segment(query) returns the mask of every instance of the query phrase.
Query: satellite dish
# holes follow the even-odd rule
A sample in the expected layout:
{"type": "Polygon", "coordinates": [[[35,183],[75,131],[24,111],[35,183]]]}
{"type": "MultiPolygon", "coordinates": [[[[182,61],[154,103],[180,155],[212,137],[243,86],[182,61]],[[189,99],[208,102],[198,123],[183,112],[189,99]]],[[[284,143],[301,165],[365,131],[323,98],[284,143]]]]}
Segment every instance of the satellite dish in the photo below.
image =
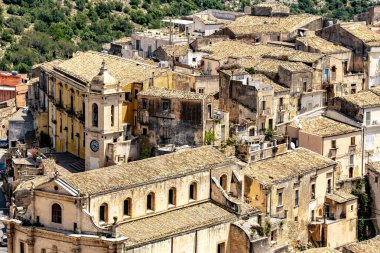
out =
{"type": "Polygon", "coordinates": [[[292,141],[290,144],[291,149],[294,150],[295,150],[296,147],[294,143],[292,141]]]}

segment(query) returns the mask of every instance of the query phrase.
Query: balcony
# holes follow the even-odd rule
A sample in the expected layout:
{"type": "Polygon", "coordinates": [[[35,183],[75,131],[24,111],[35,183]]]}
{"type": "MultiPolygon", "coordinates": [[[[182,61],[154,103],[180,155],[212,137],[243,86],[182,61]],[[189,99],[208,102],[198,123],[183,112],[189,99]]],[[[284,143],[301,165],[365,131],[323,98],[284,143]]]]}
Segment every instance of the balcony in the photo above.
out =
{"type": "Polygon", "coordinates": [[[281,112],[286,111],[288,108],[288,106],[283,104],[284,105],[279,105],[278,107],[278,111],[281,112]]]}
{"type": "Polygon", "coordinates": [[[265,109],[261,109],[259,112],[259,116],[263,117],[270,116],[272,113],[271,108],[267,108],[265,109]]]}

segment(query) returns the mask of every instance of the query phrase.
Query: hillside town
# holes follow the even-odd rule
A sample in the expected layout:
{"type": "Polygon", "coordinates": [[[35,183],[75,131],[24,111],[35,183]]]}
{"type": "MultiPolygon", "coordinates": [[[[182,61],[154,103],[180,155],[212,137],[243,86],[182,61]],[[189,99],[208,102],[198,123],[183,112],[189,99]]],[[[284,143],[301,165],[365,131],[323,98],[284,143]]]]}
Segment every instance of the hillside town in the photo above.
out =
{"type": "Polygon", "coordinates": [[[161,29],[135,29],[131,35],[103,45],[101,51],[77,51],[69,59],[59,58],[34,65],[29,74],[0,71],[0,175],[2,179],[0,195],[0,244],[4,252],[29,253],[294,253],[380,253],[380,6],[373,6],[348,22],[310,14],[292,14],[288,5],[277,2],[264,2],[244,7],[244,12],[209,9],[185,16],[163,19],[161,29]]]}

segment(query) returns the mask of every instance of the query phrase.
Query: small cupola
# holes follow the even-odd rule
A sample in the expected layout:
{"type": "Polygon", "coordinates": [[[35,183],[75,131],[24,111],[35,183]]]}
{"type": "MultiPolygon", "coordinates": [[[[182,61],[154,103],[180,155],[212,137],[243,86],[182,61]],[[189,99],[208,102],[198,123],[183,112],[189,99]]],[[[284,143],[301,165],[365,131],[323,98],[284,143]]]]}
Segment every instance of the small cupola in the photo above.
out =
{"type": "Polygon", "coordinates": [[[90,85],[91,90],[96,91],[102,92],[103,90],[115,88],[118,84],[118,82],[114,77],[109,74],[105,65],[105,61],[103,60],[101,65],[99,73],[91,80],[90,85]]]}

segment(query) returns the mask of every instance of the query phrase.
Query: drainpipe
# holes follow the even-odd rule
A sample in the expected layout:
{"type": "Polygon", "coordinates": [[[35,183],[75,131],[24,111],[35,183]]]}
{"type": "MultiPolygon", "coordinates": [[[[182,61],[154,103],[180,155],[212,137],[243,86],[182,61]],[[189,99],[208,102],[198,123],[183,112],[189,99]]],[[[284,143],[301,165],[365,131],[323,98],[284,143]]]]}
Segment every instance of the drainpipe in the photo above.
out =
{"type": "Polygon", "coordinates": [[[365,147],[365,128],[366,127],[362,126],[362,143],[361,141],[362,148],[362,152],[361,167],[361,173],[363,177],[364,175],[364,163],[365,147]]]}

